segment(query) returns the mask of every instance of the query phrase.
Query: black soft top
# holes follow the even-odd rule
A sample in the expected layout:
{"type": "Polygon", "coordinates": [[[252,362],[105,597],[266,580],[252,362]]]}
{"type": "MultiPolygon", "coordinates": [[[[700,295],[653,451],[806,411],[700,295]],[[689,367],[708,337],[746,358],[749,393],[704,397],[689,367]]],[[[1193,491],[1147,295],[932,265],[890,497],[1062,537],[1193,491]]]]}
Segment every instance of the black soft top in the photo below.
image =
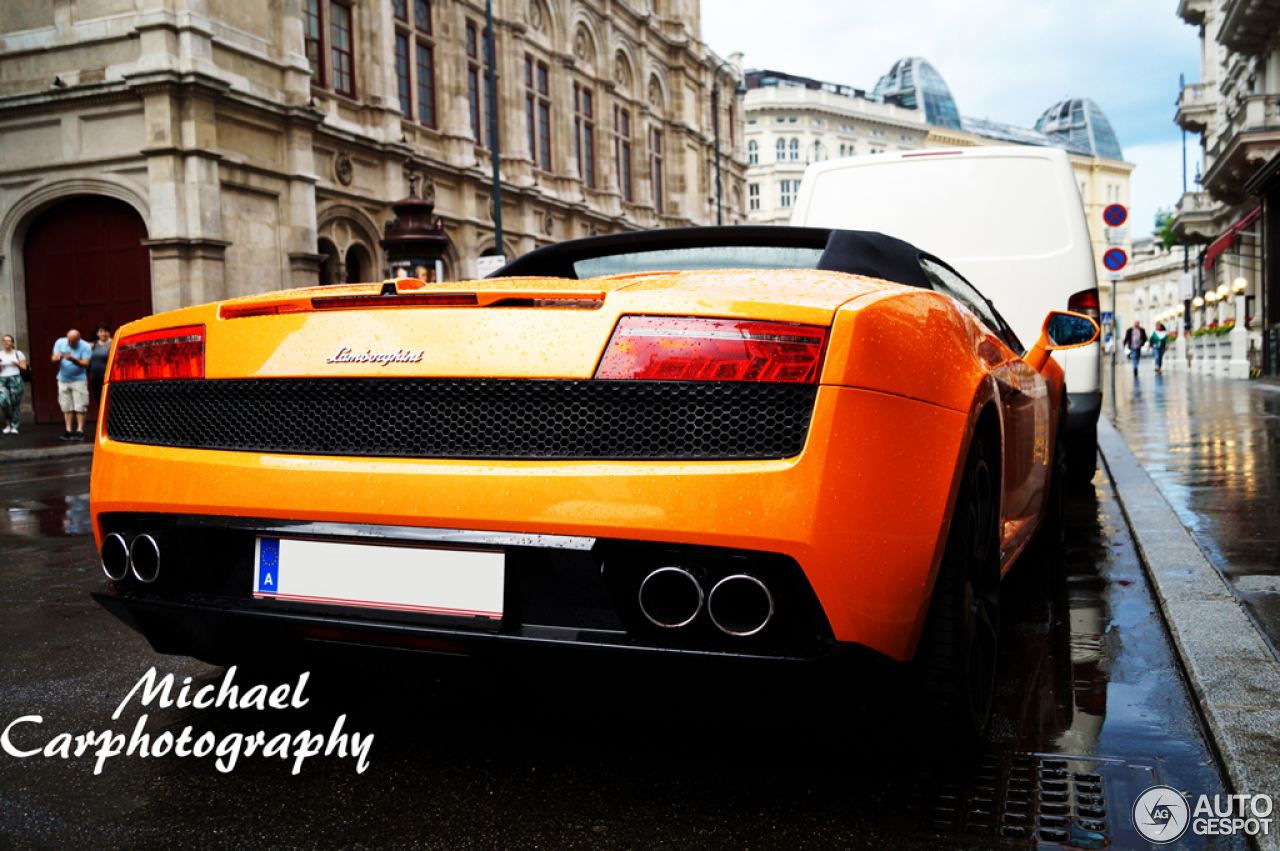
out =
{"type": "Polygon", "coordinates": [[[570,240],[537,249],[514,260],[489,276],[493,278],[527,276],[577,279],[576,264],[589,258],[683,248],[749,246],[821,249],[816,269],[865,276],[925,289],[933,289],[919,262],[922,257],[949,268],[948,264],[902,240],[876,232],[813,228],[750,225],[673,228],[630,232],[570,240]]]}

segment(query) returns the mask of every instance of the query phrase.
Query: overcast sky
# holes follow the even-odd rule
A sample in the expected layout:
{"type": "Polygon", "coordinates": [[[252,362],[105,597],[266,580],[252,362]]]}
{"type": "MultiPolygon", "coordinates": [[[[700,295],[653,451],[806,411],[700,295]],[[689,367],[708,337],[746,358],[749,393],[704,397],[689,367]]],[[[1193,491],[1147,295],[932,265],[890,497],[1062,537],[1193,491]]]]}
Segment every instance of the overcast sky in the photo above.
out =
{"type": "MultiPolygon", "coordinates": [[[[1044,110],[1065,97],[1089,97],[1099,105],[1112,123],[1127,160],[1138,165],[1131,178],[1132,236],[1150,233],[1156,209],[1175,204],[1182,191],[1181,131],[1173,122],[1180,72],[1191,83],[1199,80],[1198,32],[1176,16],[1177,0],[837,0],[701,0],[703,38],[720,56],[742,50],[746,68],[767,68],[871,90],[896,59],[916,55],[926,57],[946,79],[962,115],[1030,127],[1044,110]]],[[[1193,181],[1199,156],[1199,136],[1187,135],[1189,184],[1193,181]]]]}

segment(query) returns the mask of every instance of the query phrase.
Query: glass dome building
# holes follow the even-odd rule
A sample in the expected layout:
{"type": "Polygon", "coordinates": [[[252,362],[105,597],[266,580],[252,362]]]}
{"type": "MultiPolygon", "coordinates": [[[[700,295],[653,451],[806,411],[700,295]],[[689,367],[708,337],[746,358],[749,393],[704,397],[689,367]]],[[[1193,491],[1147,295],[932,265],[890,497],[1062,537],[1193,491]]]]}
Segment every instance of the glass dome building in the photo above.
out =
{"type": "Polygon", "coordinates": [[[1107,159],[1123,160],[1122,148],[1105,114],[1092,100],[1085,98],[1075,98],[1061,101],[1045,111],[1035,123],[1034,129],[1048,136],[1069,150],[1107,159]]]}
{"type": "Polygon", "coordinates": [[[927,122],[932,125],[961,130],[961,121],[953,96],[944,79],[928,61],[921,57],[908,57],[896,61],[890,71],[878,80],[872,96],[878,100],[893,98],[906,108],[924,108],[927,122]]]}

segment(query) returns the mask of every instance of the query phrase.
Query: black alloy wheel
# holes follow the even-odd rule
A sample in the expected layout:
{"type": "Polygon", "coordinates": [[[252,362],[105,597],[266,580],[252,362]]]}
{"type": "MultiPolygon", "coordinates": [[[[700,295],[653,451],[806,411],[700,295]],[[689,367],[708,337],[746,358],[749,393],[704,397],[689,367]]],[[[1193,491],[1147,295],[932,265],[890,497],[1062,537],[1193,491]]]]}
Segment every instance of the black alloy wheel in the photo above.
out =
{"type": "Polygon", "coordinates": [[[999,595],[998,474],[994,466],[995,448],[983,434],[975,434],[970,448],[928,616],[915,661],[922,709],[931,716],[925,729],[936,731],[933,745],[958,752],[970,752],[982,742],[990,717],[994,694],[999,630],[999,595]]]}

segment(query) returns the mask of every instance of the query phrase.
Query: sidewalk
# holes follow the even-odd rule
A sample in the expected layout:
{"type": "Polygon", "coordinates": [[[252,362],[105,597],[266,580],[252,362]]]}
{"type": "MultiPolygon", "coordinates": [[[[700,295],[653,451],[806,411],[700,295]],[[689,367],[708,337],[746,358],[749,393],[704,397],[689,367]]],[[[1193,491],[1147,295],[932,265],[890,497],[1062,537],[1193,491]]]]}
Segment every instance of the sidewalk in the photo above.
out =
{"type": "MultiPolygon", "coordinates": [[[[1147,363],[1136,379],[1124,363],[1115,370],[1099,427],[1099,446],[1172,638],[1234,792],[1280,796],[1280,597],[1280,386],[1205,378],[1175,372],[1157,377],[1147,363]]],[[[1257,837],[1259,848],[1280,849],[1280,836],[1257,837]]]]}
{"type": "Polygon", "coordinates": [[[36,424],[28,422],[21,425],[19,435],[0,434],[0,463],[8,461],[20,461],[93,454],[93,423],[86,424],[86,439],[82,442],[64,442],[59,439],[64,432],[64,424],[36,424]]]}

